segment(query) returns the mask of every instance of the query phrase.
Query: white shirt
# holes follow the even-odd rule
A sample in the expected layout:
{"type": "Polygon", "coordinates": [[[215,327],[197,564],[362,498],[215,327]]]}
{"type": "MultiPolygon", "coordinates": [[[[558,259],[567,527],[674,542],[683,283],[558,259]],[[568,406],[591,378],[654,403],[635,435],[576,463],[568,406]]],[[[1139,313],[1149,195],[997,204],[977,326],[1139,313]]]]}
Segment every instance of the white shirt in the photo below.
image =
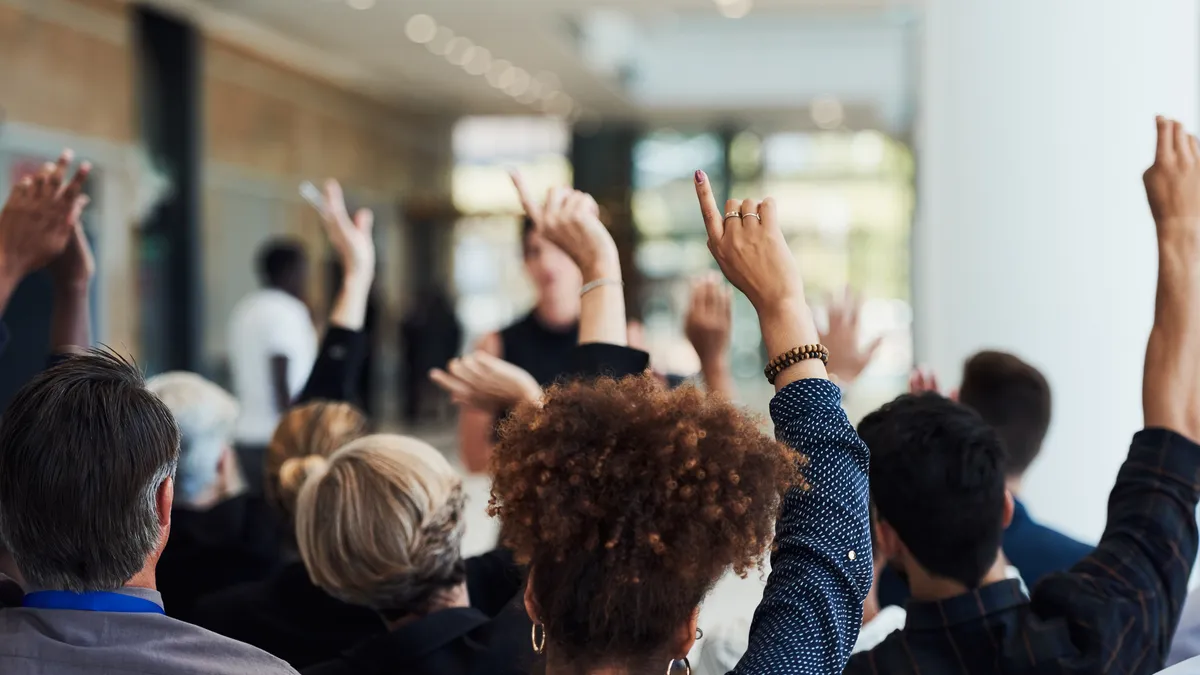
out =
{"type": "Polygon", "coordinates": [[[235,430],[235,441],[249,445],[267,445],[280,418],[273,385],[270,362],[274,355],[288,358],[287,373],[289,396],[297,397],[306,382],[317,354],[318,338],[308,309],[305,304],[295,297],[277,289],[260,289],[244,297],[233,309],[229,326],[229,351],[234,393],[240,401],[241,411],[235,430]]]}

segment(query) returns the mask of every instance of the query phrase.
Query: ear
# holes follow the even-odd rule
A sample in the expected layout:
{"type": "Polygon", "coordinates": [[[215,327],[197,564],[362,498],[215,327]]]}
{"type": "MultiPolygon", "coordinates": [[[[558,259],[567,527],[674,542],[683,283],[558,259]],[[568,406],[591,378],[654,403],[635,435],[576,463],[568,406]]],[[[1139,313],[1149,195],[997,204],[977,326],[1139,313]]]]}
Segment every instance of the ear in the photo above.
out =
{"type": "Polygon", "coordinates": [[[527,613],[533,623],[538,624],[542,623],[540,616],[541,612],[537,605],[532,589],[533,585],[534,570],[531,566],[528,573],[524,594],[524,602],[527,613]]]}
{"type": "Polygon", "coordinates": [[[683,659],[690,653],[695,644],[699,619],[700,609],[698,607],[693,610],[687,621],[682,624],[674,638],[671,656],[675,659],[683,659]]]}
{"type": "Polygon", "coordinates": [[[886,563],[900,557],[903,545],[898,534],[890,524],[881,520],[877,520],[873,525],[875,536],[875,545],[876,549],[873,553],[873,557],[886,563]]]}
{"type": "Polygon", "coordinates": [[[160,529],[169,530],[171,522],[171,514],[174,496],[174,482],[172,477],[167,477],[159,486],[156,495],[156,504],[160,529]]]}
{"type": "Polygon", "coordinates": [[[1013,493],[1006,488],[1004,498],[1004,504],[1002,524],[1003,528],[1007,529],[1010,526],[1013,519],[1015,507],[1013,493]]]}

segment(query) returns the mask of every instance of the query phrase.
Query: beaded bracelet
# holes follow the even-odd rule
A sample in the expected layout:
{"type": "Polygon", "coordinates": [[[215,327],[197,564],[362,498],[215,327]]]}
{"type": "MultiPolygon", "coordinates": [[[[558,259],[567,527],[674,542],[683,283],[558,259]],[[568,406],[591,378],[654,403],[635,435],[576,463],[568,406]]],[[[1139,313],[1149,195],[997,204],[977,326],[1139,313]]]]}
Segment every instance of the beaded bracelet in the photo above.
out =
{"type": "Polygon", "coordinates": [[[822,344],[810,344],[798,347],[782,354],[771,360],[764,370],[764,374],[770,384],[774,384],[779,374],[792,366],[805,360],[819,359],[827,365],[829,357],[829,350],[822,344]]]}

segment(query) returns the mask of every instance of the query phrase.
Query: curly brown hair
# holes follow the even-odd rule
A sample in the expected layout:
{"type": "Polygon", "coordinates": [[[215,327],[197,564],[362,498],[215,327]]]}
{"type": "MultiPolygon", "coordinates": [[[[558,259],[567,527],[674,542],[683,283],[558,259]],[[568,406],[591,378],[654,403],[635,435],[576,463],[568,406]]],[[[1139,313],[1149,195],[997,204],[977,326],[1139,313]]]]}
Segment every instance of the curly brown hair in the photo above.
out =
{"type": "Polygon", "coordinates": [[[502,538],[521,562],[531,564],[531,593],[555,656],[568,662],[624,663],[661,658],[670,637],[685,623],[714,582],[731,566],[741,576],[762,563],[773,535],[773,523],[783,496],[790,487],[806,487],[799,472],[805,458],[761,432],[758,418],[746,415],[728,402],[689,386],[669,391],[650,375],[553,386],[541,405],[520,406],[502,425],[493,458],[494,483],[489,511],[502,519],[502,538]]]}

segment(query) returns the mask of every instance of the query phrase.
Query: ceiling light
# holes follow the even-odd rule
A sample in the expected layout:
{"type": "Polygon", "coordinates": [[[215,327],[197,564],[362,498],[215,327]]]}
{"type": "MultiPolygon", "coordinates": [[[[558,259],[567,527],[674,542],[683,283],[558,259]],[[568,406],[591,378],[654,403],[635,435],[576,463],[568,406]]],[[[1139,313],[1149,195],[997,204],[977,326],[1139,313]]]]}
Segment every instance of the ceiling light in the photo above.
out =
{"type": "Polygon", "coordinates": [[[482,47],[476,47],[472,52],[464,67],[467,73],[474,75],[482,75],[490,69],[492,62],[492,57],[490,51],[482,47]]]}
{"type": "Polygon", "coordinates": [[[375,4],[375,0],[346,0],[347,5],[353,9],[362,10],[371,9],[375,4]]]}
{"type": "Polygon", "coordinates": [[[561,88],[561,82],[555,74],[543,70],[534,77],[534,84],[539,91],[540,95],[544,97],[561,88]]]}
{"type": "Polygon", "coordinates": [[[719,11],[726,17],[732,19],[738,19],[746,16],[751,10],[753,5],[752,0],[734,0],[727,4],[718,4],[719,11]]]}
{"type": "Polygon", "coordinates": [[[431,52],[438,55],[445,55],[448,48],[455,37],[453,31],[443,26],[438,28],[432,40],[426,44],[426,48],[431,52]]]}
{"type": "Polygon", "coordinates": [[[514,97],[520,96],[526,92],[530,86],[532,78],[527,71],[519,68],[514,68],[511,72],[511,82],[504,88],[505,92],[514,97]]]}
{"type": "Polygon", "coordinates": [[[460,36],[452,39],[445,49],[445,56],[450,63],[459,66],[465,64],[475,46],[469,39],[460,36]]]}
{"type": "Polygon", "coordinates": [[[493,61],[486,75],[486,79],[493,87],[502,88],[505,86],[504,78],[508,72],[512,70],[512,65],[509,61],[502,59],[498,59],[493,61]]]}
{"type": "Polygon", "coordinates": [[[814,123],[820,128],[827,130],[839,128],[844,122],[844,109],[842,103],[835,97],[831,95],[823,95],[814,99],[810,107],[810,113],[814,123]]]}
{"type": "Polygon", "coordinates": [[[438,31],[438,27],[434,19],[428,15],[422,14],[418,14],[410,18],[406,25],[405,30],[406,34],[410,40],[419,44],[427,44],[433,41],[438,31]]]}

